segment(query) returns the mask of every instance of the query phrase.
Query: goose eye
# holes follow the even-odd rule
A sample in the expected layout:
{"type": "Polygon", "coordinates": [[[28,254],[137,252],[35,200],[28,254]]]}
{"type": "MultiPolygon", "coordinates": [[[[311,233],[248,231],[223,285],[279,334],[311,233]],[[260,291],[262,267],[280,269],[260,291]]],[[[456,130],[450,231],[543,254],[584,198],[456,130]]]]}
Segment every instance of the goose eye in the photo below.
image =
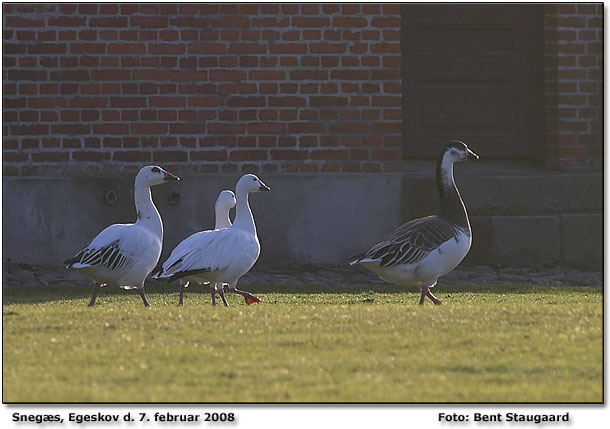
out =
{"type": "Polygon", "coordinates": [[[159,173],[160,171],[161,170],[157,167],[153,167],[151,170],[151,172],[155,173],[159,173]]]}

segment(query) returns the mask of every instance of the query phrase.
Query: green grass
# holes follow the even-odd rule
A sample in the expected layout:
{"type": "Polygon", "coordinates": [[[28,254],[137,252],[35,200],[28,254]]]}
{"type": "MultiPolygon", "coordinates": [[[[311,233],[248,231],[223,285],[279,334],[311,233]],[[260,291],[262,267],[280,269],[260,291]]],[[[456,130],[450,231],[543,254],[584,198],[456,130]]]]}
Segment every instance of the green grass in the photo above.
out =
{"type": "Polygon", "coordinates": [[[521,402],[602,402],[602,290],[598,288],[547,288],[530,286],[498,287],[441,287],[435,291],[445,304],[418,306],[419,292],[394,286],[348,287],[284,287],[257,285],[246,288],[259,295],[265,302],[247,307],[241,298],[227,293],[231,307],[211,307],[209,295],[203,288],[189,287],[184,307],[177,307],[176,287],[155,285],[146,288],[153,309],[144,308],[136,292],[102,288],[96,308],[87,308],[89,287],[4,287],[3,292],[3,401],[8,402],[521,402]]]}

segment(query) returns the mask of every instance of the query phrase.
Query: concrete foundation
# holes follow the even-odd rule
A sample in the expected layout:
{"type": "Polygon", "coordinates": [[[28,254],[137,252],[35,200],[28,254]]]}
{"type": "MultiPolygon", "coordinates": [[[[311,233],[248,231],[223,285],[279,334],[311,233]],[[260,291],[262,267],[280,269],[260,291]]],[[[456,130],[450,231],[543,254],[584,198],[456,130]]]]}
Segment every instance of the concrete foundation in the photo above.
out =
{"type": "MultiPolygon", "coordinates": [[[[272,192],[253,194],[250,199],[262,247],[260,264],[315,263],[345,264],[349,256],[366,250],[407,220],[435,213],[439,207],[432,163],[406,165],[405,172],[396,174],[296,175],[270,174],[260,178],[272,188],[272,192]]],[[[470,214],[473,231],[473,247],[463,264],[518,265],[562,264],[583,268],[603,269],[603,175],[599,173],[551,173],[525,169],[511,170],[482,166],[467,169],[460,165],[456,169],[456,180],[470,214]]],[[[39,177],[35,178],[3,178],[3,259],[34,264],[57,264],[77,251],[108,224],[134,222],[133,178],[94,178],[39,177]]],[[[153,187],[153,198],[162,216],[165,229],[163,259],[177,243],[194,232],[214,227],[214,201],[222,189],[234,189],[238,174],[185,178],[180,182],[153,187]]]]}

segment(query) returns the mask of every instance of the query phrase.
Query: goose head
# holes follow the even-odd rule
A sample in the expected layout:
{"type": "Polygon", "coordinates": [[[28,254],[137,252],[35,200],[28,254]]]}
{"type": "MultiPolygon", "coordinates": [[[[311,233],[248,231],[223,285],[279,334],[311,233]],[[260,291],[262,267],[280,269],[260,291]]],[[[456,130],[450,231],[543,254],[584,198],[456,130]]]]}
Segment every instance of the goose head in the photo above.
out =
{"type": "Polygon", "coordinates": [[[240,178],[236,186],[236,191],[238,194],[242,192],[249,193],[261,191],[270,191],[270,188],[261,181],[256,175],[252,174],[246,174],[240,178]]]}
{"type": "Polygon", "coordinates": [[[162,168],[158,166],[146,166],[141,168],[136,177],[136,183],[140,183],[147,186],[152,186],[164,183],[168,181],[179,181],[180,178],[168,172],[162,168]]]}
{"type": "Polygon", "coordinates": [[[232,191],[228,190],[223,190],[219,195],[216,201],[215,205],[216,211],[220,210],[222,212],[229,212],[229,210],[236,206],[236,199],[235,195],[232,191]]]}
{"type": "Polygon", "coordinates": [[[479,156],[469,149],[465,143],[460,141],[451,141],[444,147],[441,153],[442,163],[445,164],[457,162],[466,160],[479,159],[479,156]]]}

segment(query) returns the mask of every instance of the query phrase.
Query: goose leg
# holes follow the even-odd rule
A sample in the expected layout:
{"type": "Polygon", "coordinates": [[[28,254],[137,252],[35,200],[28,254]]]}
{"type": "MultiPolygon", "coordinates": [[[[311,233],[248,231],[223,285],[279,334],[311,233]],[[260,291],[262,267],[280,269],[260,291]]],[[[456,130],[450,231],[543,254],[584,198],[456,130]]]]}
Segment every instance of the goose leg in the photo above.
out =
{"type": "Polygon", "coordinates": [[[224,285],[223,283],[219,283],[220,287],[218,290],[219,295],[220,294],[222,300],[225,307],[228,307],[229,305],[225,297],[224,292],[224,285]]]}
{"type": "Polygon", "coordinates": [[[212,305],[215,306],[216,304],[216,284],[214,283],[210,283],[210,289],[212,301],[212,305]]]}
{"type": "Polygon", "coordinates": [[[93,307],[95,304],[97,295],[101,287],[101,284],[96,282],[94,282],[94,286],[91,300],[89,304],[88,303],[88,307],[93,307]]]}
{"type": "Polygon", "coordinates": [[[239,290],[235,286],[236,282],[229,284],[229,288],[231,292],[240,294],[244,297],[246,304],[250,305],[251,304],[260,302],[259,298],[253,295],[248,292],[239,290]]]}
{"type": "Polygon", "coordinates": [[[425,296],[427,296],[432,300],[435,305],[441,305],[442,303],[442,301],[434,296],[430,291],[428,287],[428,290],[425,296]]]}
{"type": "Polygon", "coordinates": [[[143,303],[145,307],[149,308],[151,307],[149,303],[146,298],[145,293],[143,288],[138,288],[138,291],[142,299],[143,303]]]}
{"type": "Polygon", "coordinates": [[[429,290],[429,287],[427,286],[422,286],[421,289],[421,295],[419,303],[419,305],[423,305],[426,297],[429,290]]]}
{"type": "Polygon", "coordinates": [[[189,286],[189,281],[186,281],[180,280],[180,284],[179,301],[178,305],[183,305],[184,289],[189,286]]]}

